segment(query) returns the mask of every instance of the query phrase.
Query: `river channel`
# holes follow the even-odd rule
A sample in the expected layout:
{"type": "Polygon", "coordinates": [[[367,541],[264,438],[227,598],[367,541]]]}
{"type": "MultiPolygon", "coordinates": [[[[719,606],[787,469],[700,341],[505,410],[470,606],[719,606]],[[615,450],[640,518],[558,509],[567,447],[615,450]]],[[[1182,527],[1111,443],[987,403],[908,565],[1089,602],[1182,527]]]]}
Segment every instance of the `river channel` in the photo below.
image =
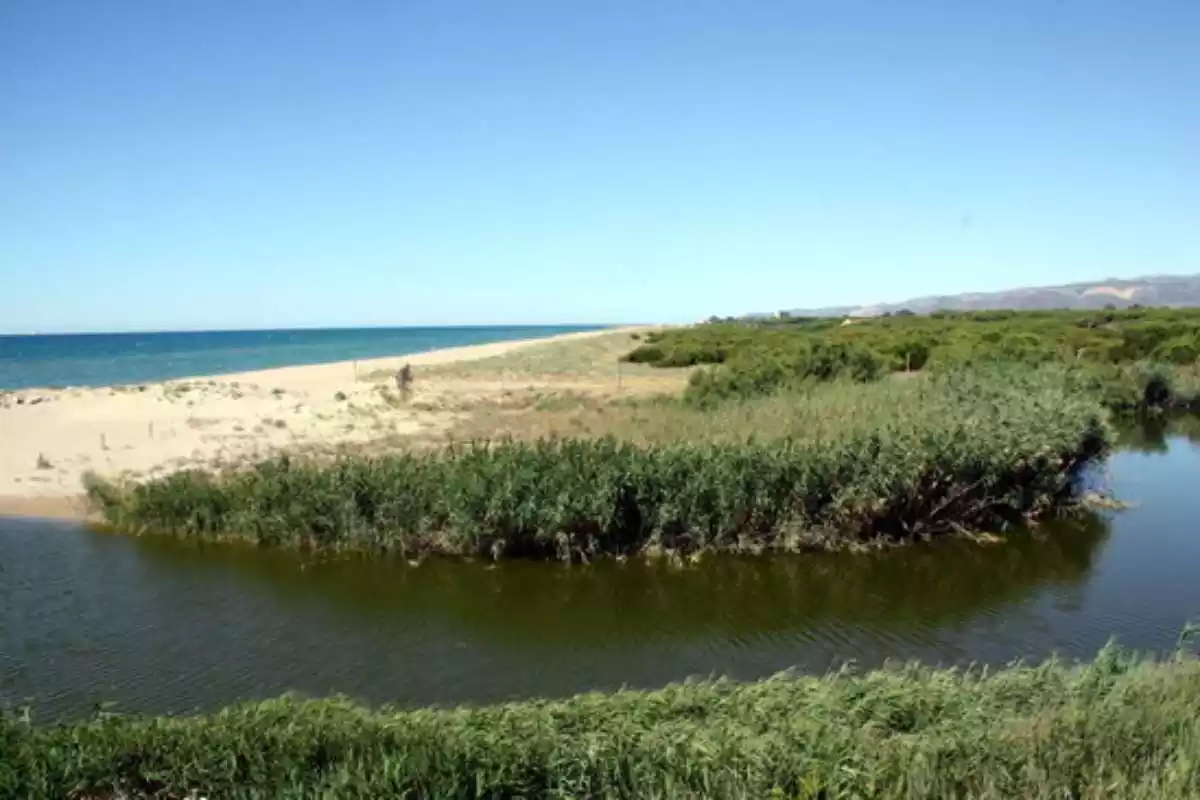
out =
{"type": "Polygon", "coordinates": [[[1194,420],[1131,432],[1102,470],[1117,497],[1134,505],[985,545],[948,541],[868,555],[825,554],[764,558],[713,557],[683,569],[637,563],[578,566],[514,562],[501,565],[432,561],[413,567],[397,561],[321,560],[280,552],[103,534],[72,523],[0,518],[0,704],[33,706],[39,720],[85,715],[103,702],[121,711],[178,713],[294,691],[310,695],[345,694],[367,702],[409,705],[475,703],[621,687],[651,687],[693,676],[726,675],[748,680],[791,668],[817,673],[851,660],[866,668],[894,658],[945,664],[1041,659],[1051,653],[1087,659],[1112,636],[1136,649],[1169,649],[1188,620],[1200,618],[1200,440],[1194,420]]]}

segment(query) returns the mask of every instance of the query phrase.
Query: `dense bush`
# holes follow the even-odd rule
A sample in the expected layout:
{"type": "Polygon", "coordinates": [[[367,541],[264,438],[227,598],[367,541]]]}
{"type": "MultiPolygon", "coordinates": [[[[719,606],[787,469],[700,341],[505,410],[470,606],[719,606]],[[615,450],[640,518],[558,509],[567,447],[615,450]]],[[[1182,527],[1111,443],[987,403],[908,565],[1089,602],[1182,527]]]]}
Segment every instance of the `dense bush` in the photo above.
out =
{"type": "Polygon", "coordinates": [[[943,312],[927,316],[908,315],[844,320],[810,319],[716,323],[664,331],[627,356],[630,360],[662,366],[720,365],[696,376],[688,396],[701,403],[766,391],[809,377],[822,378],[851,375],[860,380],[870,380],[884,372],[955,368],[1000,362],[1034,366],[1053,362],[1097,371],[1090,376],[1109,376],[1119,384],[1133,373],[1148,374],[1154,364],[1182,367],[1194,365],[1200,353],[1200,309],[1132,309],[1123,311],[943,312]],[[1125,373],[1113,368],[1137,368],[1125,373]]]}
{"type": "MultiPolygon", "coordinates": [[[[967,528],[997,528],[1016,521],[1055,514],[1072,505],[1075,469],[1106,449],[1110,435],[1101,406],[1086,396],[1074,396],[1060,372],[951,373],[936,380],[916,382],[901,395],[884,383],[861,387],[886,396],[869,417],[828,418],[806,436],[732,442],[683,442],[641,447],[609,438],[465,446],[432,453],[342,459],[323,464],[280,458],[221,475],[185,471],[138,486],[118,487],[92,478],[88,493],[112,525],[127,530],[145,529],[184,536],[245,538],[262,544],[324,549],[588,558],[598,554],[666,550],[678,552],[783,549],[905,539],[967,528]]],[[[797,408],[821,400],[795,394],[797,408]]]]}
{"type": "Polygon", "coordinates": [[[674,685],[658,691],[582,695],[559,701],[536,701],[475,709],[371,711],[341,699],[312,701],[289,698],[239,705],[209,715],[177,718],[112,717],[40,728],[0,715],[0,797],[26,800],[73,798],[480,798],[836,798],[1136,798],[1171,800],[1200,797],[1200,663],[1184,654],[1156,664],[1109,648],[1088,664],[1072,668],[1055,662],[988,672],[934,670],[913,666],[822,678],[781,676],[755,683],[709,682],[674,685]]]}
{"type": "Polygon", "coordinates": [[[693,374],[685,395],[686,399],[695,404],[711,406],[730,399],[766,394],[811,378],[820,381],[847,379],[857,382],[877,381],[886,371],[886,359],[870,350],[843,342],[828,343],[799,341],[789,349],[768,350],[755,348],[742,352],[718,369],[700,370],[693,374]]]}

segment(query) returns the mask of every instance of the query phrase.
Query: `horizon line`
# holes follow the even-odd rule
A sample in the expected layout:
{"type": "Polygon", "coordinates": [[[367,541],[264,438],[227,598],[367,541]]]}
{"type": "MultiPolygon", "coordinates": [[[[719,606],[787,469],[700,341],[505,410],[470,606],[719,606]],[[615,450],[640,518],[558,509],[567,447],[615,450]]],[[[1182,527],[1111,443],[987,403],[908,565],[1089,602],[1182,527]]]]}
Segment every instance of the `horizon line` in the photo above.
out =
{"type": "Polygon", "coordinates": [[[188,333],[261,333],[307,331],[391,330],[518,328],[609,328],[657,324],[638,322],[615,322],[577,323],[564,322],[560,323],[488,323],[453,324],[369,325],[325,325],[249,328],[188,328],[166,329],[100,330],[60,330],[25,332],[10,332],[0,331],[0,338],[26,338],[44,336],[84,336],[141,335],[188,333]]]}

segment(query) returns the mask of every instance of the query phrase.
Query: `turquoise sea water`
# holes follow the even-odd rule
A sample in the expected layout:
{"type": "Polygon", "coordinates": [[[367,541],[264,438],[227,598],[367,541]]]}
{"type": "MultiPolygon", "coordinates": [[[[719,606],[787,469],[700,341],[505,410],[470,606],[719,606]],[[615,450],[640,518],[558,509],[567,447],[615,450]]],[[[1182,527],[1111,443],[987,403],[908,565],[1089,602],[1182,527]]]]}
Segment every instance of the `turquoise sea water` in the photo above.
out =
{"type": "Polygon", "coordinates": [[[330,329],[0,336],[0,389],[47,387],[119,385],[289,366],[402,355],[435,349],[510,340],[545,337],[564,333],[598,329],[604,326],[509,326],[330,329]]]}

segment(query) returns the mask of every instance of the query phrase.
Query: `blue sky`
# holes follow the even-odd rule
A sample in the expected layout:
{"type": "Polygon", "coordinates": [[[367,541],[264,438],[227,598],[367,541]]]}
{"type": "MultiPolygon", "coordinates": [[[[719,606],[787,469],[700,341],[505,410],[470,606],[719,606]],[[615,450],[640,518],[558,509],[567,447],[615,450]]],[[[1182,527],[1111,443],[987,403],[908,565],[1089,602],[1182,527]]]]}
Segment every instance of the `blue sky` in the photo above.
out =
{"type": "Polygon", "coordinates": [[[707,316],[1159,272],[1200,272],[1200,2],[1053,0],[862,2],[605,1],[371,2],[224,0],[5,0],[0,3],[0,332],[390,324],[687,321],[707,316]]]}

